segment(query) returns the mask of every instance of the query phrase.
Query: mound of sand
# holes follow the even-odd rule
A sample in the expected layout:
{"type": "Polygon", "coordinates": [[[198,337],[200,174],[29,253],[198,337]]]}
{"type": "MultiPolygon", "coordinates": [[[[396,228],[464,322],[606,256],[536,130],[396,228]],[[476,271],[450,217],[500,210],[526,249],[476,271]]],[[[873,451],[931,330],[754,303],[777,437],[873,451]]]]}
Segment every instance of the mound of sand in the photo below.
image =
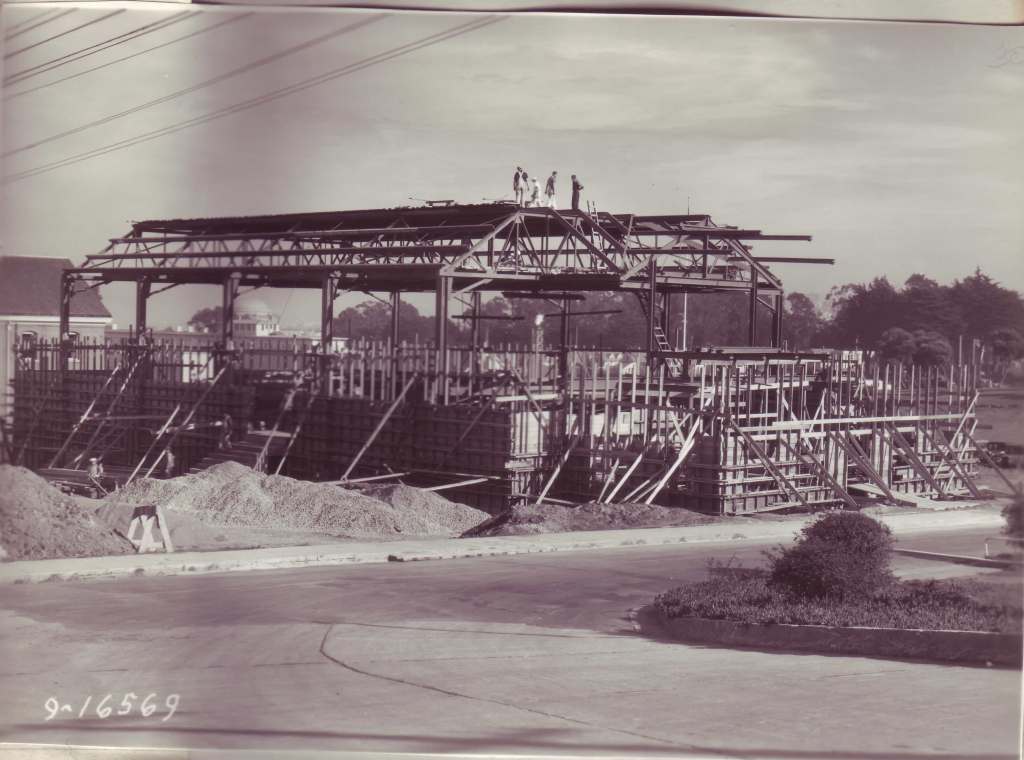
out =
{"type": "Polygon", "coordinates": [[[134,549],[127,540],[119,536],[108,526],[94,517],[89,510],[80,506],[73,497],[64,494],[37,475],[22,467],[0,465],[0,558],[8,560],[64,558],[133,553],[134,549]]]}
{"type": "Polygon", "coordinates": [[[586,503],[576,506],[565,506],[549,504],[518,506],[464,532],[464,537],[481,536],[521,535],[565,532],[693,525],[698,525],[716,522],[718,518],[682,508],[648,505],[641,503],[613,504],[586,503]]]}
{"type": "Polygon", "coordinates": [[[224,462],[200,473],[166,480],[139,480],[109,499],[138,504],[155,504],[174,512],[194,515],[205,523],[222,526],[237,526],[306,531],[356,538],[392,537],[396,535],[456,535],[487,518],[486,513],[448,501],[437,495],[402,486],[382,489],[385,499],[329,484],[308,482],[275,475],[265,476],[235,462],[224,462]]]}
{"type": "Polygon", "coordinates": [[[392,484],[370,488],[363,492],[390,505],[401,512],[417,514],[451,532],[462,532],[480,523],[489,517],[488,513],[451,501],[434,492],[402,484],[392,484]]]}

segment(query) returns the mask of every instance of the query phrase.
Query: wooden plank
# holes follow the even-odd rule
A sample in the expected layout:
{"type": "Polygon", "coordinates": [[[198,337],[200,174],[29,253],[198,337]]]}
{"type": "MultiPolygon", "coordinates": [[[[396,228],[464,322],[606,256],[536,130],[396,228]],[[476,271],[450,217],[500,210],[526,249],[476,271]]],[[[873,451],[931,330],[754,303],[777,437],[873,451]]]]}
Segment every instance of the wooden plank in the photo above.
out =
{"type": "Polygon", "coordinates": [[[489,481],[493,479],[489,477],[478,477],[453,483],[452,483],[422,488],[420,490],[433,492],[457,488],[489,481]]]}

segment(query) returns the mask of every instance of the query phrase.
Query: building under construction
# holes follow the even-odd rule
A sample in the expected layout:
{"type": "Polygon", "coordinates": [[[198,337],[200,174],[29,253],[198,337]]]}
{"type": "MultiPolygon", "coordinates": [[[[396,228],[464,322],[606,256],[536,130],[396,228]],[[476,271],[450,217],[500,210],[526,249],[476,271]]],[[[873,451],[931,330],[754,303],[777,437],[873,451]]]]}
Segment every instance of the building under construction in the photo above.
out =
{"type": "Polygon", "coordinates": [[[61,341],[21,347],[14,382],[15,413],[8,443],[12,458],[55,479],[74,480],[95,457],[120,481],[196,470],[228,459],[299,478],[343,482],[398,478],[413,484],[450,489],[449,497],[497,513],[520,501],[655,502],[720,514],[856,505],[852,493],[873,494],[894,501],[966,493],[980,495],[973,481],[980,452],[974,437],[977,373],[974,361],[951,367],[888,366],[836,351],[794,352],[783,350],[783,284],[767,265],[825,261],[764,256],[757,242],[811,239],[715,224],[707,214],[646,215],[526,208],[500,203],[226,218],[144,221],[62,276],[61,341]],[[236,338],[231,332],[237,296],[262,287],[318,289],[322,308],[321,337],[289,348],[236,338]],[[748,297],[748,347],[680,352],[666,338],[677,295],[736,291],[748,297]],[[217,342],[205,347],[152,341],[146,328],[148,298],[187,283],[222,287],[222,323],[217,342]],[[569,340],[585,292],[632,292],[646,316],[646,342],[629,355],[581,349],[569,340]],[[551,301],[561,322],[556,346],[492,347],[479,340],[484,293],[551,301]],[[136,283],[136,334],[127,342],[95,344],[70,340],[67,319],[74,294],[112,282],[136,283]],[[347,291],[386,295],[391,306],[390,340],[339,345],[333,335],[336,298],[347,291]],[[403,295],[434,293],[436,333],[428,344],[399,341],[399,308],[403,295]],[[464,346],[450,341],[450,307],[462,302],[471,328],[464,346]],[[755,346],[760,315],[771,319],[770,346],[755,346]]]}

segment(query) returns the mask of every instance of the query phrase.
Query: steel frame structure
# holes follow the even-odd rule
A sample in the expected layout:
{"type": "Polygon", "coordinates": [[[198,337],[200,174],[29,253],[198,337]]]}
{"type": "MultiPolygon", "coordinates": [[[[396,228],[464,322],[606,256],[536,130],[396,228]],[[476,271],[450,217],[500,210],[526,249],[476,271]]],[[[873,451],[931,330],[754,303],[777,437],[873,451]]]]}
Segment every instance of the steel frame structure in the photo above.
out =
{"type": "Polygon", "coordinates": [[[322,302],[321,343],[325,354],[332,341],[334,302],[346,290],[391,293],[392,335],[397,336],[401,293],[434,292],[436,297],[436,346],[443,352],[447,346],[450,298],[469,293],[477,310],[481,292],[498,291],[550,297],[561,304],[565,326],[572,293],[591,291],[625,291],[639,294],[650,324],[647,351],[666,350],[657,332],[667,327],[672,294],[695,292],[747,292],[749,299],[749,344],[756,344],[758,307],[766,307],[773,316],[772,346],[781,346],[783,284],[766,263],[829,263],[833,260],[753,256],[749,242],[781,240],[810,241],[810,235],[769,235],[757,230],[718,225],[705,214],[646,215],[520,207],[510,202],[206,219],[152,220],[135,223],[126,235],[112,239],[101,252],[88,256],[82,266],[64,271],[62,283],[61,338],[68,337],[71,299],[77,291],[113,282],[136,282],[136,334],[145,334],[147,301],[151,295],[184,284],[220,284],[223,294],[222,346],[231,349],[234,303],[240,288],[277,287],[320,289],[322,302]]]}

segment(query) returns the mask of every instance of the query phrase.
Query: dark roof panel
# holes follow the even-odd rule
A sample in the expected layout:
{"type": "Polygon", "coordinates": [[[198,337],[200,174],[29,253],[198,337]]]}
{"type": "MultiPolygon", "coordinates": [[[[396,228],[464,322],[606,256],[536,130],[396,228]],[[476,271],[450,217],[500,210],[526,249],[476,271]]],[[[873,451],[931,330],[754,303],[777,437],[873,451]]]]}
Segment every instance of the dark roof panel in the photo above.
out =
{"type": "MultiPolygon", "coordinates": [[[[70,260],[63,258],[0,256],[0,315],[29,316],[60,316],[60,290],[62,269],[74,267],[70,260]]],[[[111,317],[111,313],[105,307],[96,289],[86,290],[82,289],[71,301],[71,317],[111,317]]]]}
{"type": "Polygon", "coordinates": [[[202,234],[260,233],[308,230],[323,230],[365,226],[386,226],[403,222],[409,226],[439,224],[463,224],[487,222],[506,215],[518,207],[513,203],[461,204],[336,211],[226,217],[137,221],[133,223],[133,233],[202,234]]]}

